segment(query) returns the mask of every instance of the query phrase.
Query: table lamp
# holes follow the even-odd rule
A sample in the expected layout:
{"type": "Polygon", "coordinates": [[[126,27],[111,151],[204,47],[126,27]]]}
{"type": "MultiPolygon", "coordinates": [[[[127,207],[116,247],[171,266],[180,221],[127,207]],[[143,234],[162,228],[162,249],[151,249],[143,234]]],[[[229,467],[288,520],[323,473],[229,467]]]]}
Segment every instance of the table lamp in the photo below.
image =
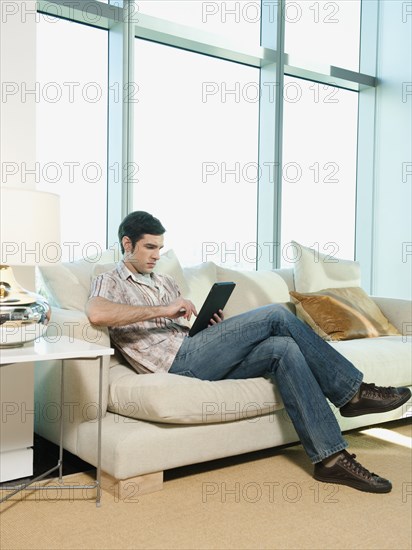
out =
{"type": "Polygon", "coordinates": [[[60,250],[60,219],[59,196],[55,194],[33,190],[2,186],[1,191],[0,267],[0,347],[16,347],[31,342],[42,335],[45,331],[50,309],[48,303],[42,296],[24,289],[16,280],[11,266],[34,266],[56,262],[56,250],[60,250]]]}

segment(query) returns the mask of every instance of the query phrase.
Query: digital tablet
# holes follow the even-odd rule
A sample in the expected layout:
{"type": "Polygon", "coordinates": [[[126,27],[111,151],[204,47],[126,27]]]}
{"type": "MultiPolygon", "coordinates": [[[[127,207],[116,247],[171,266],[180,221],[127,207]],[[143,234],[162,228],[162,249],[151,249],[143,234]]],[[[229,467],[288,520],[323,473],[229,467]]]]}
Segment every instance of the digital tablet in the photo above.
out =
{"type": "Polygon", "coordinates": [[[219,310],[224,308],[235,286],[236,286],[234,282],[218,282],[213,285],[202,307],[189,332],[189,336],[193,336],[208,327],[210,320],[219,310]]]}

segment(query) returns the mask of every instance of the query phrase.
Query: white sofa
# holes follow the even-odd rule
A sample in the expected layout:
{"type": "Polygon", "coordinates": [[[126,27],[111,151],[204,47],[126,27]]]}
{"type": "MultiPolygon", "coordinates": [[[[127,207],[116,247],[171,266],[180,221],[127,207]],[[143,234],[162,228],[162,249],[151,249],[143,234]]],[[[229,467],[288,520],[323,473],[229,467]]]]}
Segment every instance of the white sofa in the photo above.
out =
{"type": "MultiPolygon", "coordinates": [[[[276,386],[264,378],[210,382],[169,374],[138,375],[117,355],[105,361],[103,386],[102,461],[105,483],[115,489],[120,497],[130,494],[131,480],[135,483],[133,490],[141,493],[161,488],[164,470],[286,444],[298,441],[297,435],[284,409],[276,386]]],[[[231,270],[208,262],[194,267],[182,269],[173,251],[163,254],[157,271],[171,274],[177,279],[182,291],[199,308],[214,281],[235,280],[237,286],[225,310],[226,317],[272,302],[290,303],[289,290],[314,291],[329,287],[355,286],[360,284],[359,266],[354,262],[325,263],[323,258],[314,263],[307,248],[292,268],[264,272],[231,270]]],[[[63,334],[110,346],[108,330],[90,326],[84,309],[92,276],[112,268],[114,263],[113,251],[107,251],[99,257],[40,269],[39,288],[52,304],[52,319],[47,333],[51,336],[63,334]]],[[[331,342],[333,346],[365,373],[365,380],[380,385],[412,385],[411,331],[412,324],[411,301],[386,298],[373,298],[383,313],[399,331],[399,335],[331,342]]],[[[88,462],[97,465],[96,443],[97,439],[96,408],[98,389],[98,366],[78,360],[71,362],[66,370],[65,401],[71,405],[64,408],[64,448],[88,462]]],[[[59,362],[51,362],[36,370],[36,417],[35,432],[56,443],[59,439],[58,422],[42,413],[50,402],[59,402],[59,362]]],[[[334,411],[342,431],[410,416],[412,407],[410,403],[386,414],[368,415],[350,419],[341,417],[338,410],[334,411]]]]}

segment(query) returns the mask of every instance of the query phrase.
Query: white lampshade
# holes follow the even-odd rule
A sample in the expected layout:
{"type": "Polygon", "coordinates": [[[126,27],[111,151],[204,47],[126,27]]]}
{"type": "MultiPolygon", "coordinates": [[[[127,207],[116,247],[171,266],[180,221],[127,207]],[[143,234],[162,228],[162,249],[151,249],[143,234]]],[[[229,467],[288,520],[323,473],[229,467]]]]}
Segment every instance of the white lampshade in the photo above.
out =
{"type": "Polygon", "coordinates": [[[7,187],[1,186],[1,218],[0,241],[0,255],[1,264],[14,265],[38,265],[57,262],[60,249],[60,198],[56,194],[27,189],[7,187]]]}

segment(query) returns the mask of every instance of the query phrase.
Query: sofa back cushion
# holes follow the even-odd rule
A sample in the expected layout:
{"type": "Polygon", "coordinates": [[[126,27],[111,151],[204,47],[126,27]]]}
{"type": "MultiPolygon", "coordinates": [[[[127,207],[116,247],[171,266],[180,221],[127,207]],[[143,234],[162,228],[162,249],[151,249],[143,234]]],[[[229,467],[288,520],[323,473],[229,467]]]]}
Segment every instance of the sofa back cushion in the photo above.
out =
{"type": "Polygon", "coordinates": [[[184,274],[188,287],[188,292],[185,297],[192,301],[198,311],[199,311],[205,300],[212,286],[217,280],[216,265],[212,262],[206,262],[201,264],[183,269],[184,274]]]}
{"type": "Polygon", "coordinates": [[[290,299],[288,286],[282,276],[274,271],[245,271],[229,269],[218,266],[216,268],[218,281],[232,281],[237,284],[224,310],[225,316],[227,318],[243,313],[252,309],[272,303],[287,303],[290,299]]]}
{"type": "Polygon", "coordinates": [[[273,270],[273,272],[280,276],[285,282],[287,286],[289,291],[291,291],[295,290],[294,269],[292,268],[281,268],[273,270]]]}
{"type": "Polygon", "coordinates": [[[119,251],[109,249],[99,254],[71,262],[63,262],[58,264],[41,266],[36,267],[36,285],[39,292],[48,299],[50,305],[63,309],[83,311],[89,296],[91,279],[96,265],[114,265],[120,257],[119,251]]]}
{"type": "MultiPolygon", "coordinates": [[[[92,278],[104,272],[112,270],[121,257],[119,251],[108,249],[101,254],[72,262],[61,263],[50,266],[41,266],[37,268],[37,278],[36,285],[39,292],[48,299],[50,305],[64,309],[84,311],[90,292],[90,287],[92,278]]],[[[181,266],[173,250],[169,250],[162,255],[156,267],[155,271],[173,276],[179,285],[183,294],[187,294],[188,288],[181,266]]]]}

